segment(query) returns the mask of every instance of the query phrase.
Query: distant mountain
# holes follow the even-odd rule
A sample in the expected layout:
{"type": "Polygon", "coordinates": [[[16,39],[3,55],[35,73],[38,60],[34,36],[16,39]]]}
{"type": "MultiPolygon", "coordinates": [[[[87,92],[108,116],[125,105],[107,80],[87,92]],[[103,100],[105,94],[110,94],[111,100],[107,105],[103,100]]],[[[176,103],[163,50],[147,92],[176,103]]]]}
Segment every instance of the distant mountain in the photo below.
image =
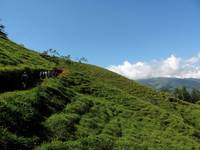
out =
{"type": "Polygon", "coordinates": [[[193,89],[197,89],[200,90],[200,79],[189,78],[187,79],[171,78],[149,78],[151,79],[146,79],[138,80],[138,82],[144,85],[155,88],[155,89],[160,90],[164,89],[173,90],[178,87],[183,87],[183,86],[187,88],[189,90],[193,89]]]}

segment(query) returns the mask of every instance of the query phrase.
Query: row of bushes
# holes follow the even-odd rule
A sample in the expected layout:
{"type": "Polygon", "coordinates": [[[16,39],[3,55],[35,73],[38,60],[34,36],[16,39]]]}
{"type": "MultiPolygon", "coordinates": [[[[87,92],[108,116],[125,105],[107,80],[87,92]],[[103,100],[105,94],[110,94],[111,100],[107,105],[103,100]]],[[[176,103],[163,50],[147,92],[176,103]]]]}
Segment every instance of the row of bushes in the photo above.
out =
{"type": "Polygon", "coordinates": [[[79,123],[79,119],[80,120],[82,115],[89,112],[91,107],[93,106],[93,102],[89,99],[85,98],[83,99],[79,99],[77,96],[75,101],[67,105],[63,111],[61,113],[55,114],[51,116],[43,123],[46,128],[48,131],[47,136],[48,134],[48,138],[51,142],[51,140],[59,140],[64,141],[73,140],[77,138],[76,135],[76,129],[75,125],[79,123]]]}
{"type": "Polygon", "coordinates": [[[0,149],[4,150],[5,149],[31,149],[40,143],[48,139],[48,131],[42,122],[51,115],[60,111],[65,107],[67,103],[70,103],[75,95],[71,90],[63,86],[62,85],[59,78],[51,78],[44,81],[44,83],[37,88],[30,90],[18,92],[6,93],[0,96],[0,123],[2,130],[7,132],[2,132],[0,136],[0,149]]]}
{"type": "Polygon", "coordinates": [[[36,148],[35,150],[146,150],[148,149],[147,146],[141,145],[133,142],[129,140],[117,141],[116,142],[116,138],[113,137],[105,134],[103,134],[99,135],[89,136],[85,138],[80,138],[79,140],[75,141],[70,141],[64,142],[55,140],[50,143],[43,144],[43,145],[36,148]]]}
{"type": "Polygon", "coordinates": [[[113,138],[107,135],[100,135],[96,136],[88,136],[90,137],[80,139],[76,141],[60,142],[62,141],[54,141],[50,143],[46,144],[44,144],[41,146],[36,148],[36,150],[70,150],[112,150],[114,146],[114,142],[113,138]]]}

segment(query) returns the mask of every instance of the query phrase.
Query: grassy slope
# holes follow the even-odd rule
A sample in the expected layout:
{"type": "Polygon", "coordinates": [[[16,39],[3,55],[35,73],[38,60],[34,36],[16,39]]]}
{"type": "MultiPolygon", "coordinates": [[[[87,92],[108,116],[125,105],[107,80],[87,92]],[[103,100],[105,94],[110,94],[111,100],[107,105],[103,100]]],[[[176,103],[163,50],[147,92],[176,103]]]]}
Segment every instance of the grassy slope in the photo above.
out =
{"type": "Polygon", "coordinates": [[[0,69],[1,71],[6,70],[22,69],[26,67],[31,68],[50,68],[56,64],[53,63],[48,61],[43,58],[37,53],[33,51],[27,50],[26,48],[19,45],[11,41],[0,38],[0,69]]]}
{"type": "MultiPolygon", "coordinates": [[[[200,149],[200,106],[183,102],[173,98],[163,93],[159,93],[116,74],[101,68],[95,66],[76,63],[66,63],[67,73],[57,78],[46,79],[41,85],[32,89],[24,91],[17,91],[0,94],[0,149],[30,149],[34,148],[39,149],[103,149],[140,149],[196,149],[200,149]]],[[[13,66],[8,62],[15,59],[19,61],[17,66],[28,66],[34,61],[34,67],[51,67],[51,62],[40,57],[37,53],[28,51],[11,42],[0,39],[0,54],[4,53],[9,57],[1,60],[2,67],[13,66]],[[15,47],[14,50],[23,49],[23,54],[27,53],[27,59],[21,59],[22,54],[17,53],[13,56],[10,51],[5,52],[8,47],[15,47]]]]}

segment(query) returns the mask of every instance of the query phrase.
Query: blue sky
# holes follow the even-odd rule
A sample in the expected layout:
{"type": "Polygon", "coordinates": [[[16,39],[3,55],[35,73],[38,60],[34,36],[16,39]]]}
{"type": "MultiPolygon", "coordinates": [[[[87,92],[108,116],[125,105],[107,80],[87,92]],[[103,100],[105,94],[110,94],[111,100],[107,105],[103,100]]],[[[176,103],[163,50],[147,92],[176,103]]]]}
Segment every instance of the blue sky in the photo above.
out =
{"type": "Polygon", "coordinates": [[[197,54],[200,50],[200,2],[197,0],[0,0],[0,17],[5,25],[10,38],[18,43],[22,43],[27,47],[35,50],[42,51],[52,47],[65,55],[70,54],[74,57],[79,57],[84,56],[88,59],[90,63],[105,67],[112,65],[118,65],[126,61],[133,63],[140,61],[150,61],[154,59],[164,59],[172,54],[184,58],[189,58],[197,54]]]}

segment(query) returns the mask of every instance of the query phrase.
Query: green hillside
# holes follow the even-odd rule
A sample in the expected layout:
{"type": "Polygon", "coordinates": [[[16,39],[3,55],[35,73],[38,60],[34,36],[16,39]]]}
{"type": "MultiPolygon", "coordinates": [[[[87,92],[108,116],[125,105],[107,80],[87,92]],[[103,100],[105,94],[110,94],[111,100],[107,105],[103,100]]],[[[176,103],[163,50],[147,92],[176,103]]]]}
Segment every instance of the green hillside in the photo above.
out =
{"type": "Polygon", "coordinates": [[[200,90],[200,80],[198,79],[189,78],[187,79],[171,78],[153,78],[149,79],[145,79],[139,80],[137,81],[142,84],[156,89],[159,90],[167,89],[172,91],[176,89],[176,88],[185,87],[189,90],[195,89],[200,90]]]}
{"type": "Polygon", "coordinates": [[[39,54],[33,51],[29,50],[28,50],[22,46],[8,40],[1,38],[0,41],[0,71],[7,70],[18,69],[22,69],[26,67],[31,68],[50,68],[55,65],[53,62],[48,61],[40,56],[39,54]]]}
{"type": "MultiPolygon", "coordinates": [[[[0,39],[0,67],[2,71],[0,73],[0,79],[6,72],[15,72],[19,69],[29,69],[31,71],[37,69],[50,69],[56,66],[64,66],[66,71],[57,77],[48,78],[38,82],[35,86],[25,90],[16,89],[0,93],[0,149],[4,150],[25,149],[48,150],[169,150],[176,149],[181,150],[200,149],[200,105],[187,103],[174,98],[164,93],[160,93],[126,78],[102,68],[96,66],[67,61],[61,59],[56,61],[42,57],[37,53],[26,49],[8,40],[0,39]]],[[[16,78],[14,73],[7,78],[16,78]]]]}

